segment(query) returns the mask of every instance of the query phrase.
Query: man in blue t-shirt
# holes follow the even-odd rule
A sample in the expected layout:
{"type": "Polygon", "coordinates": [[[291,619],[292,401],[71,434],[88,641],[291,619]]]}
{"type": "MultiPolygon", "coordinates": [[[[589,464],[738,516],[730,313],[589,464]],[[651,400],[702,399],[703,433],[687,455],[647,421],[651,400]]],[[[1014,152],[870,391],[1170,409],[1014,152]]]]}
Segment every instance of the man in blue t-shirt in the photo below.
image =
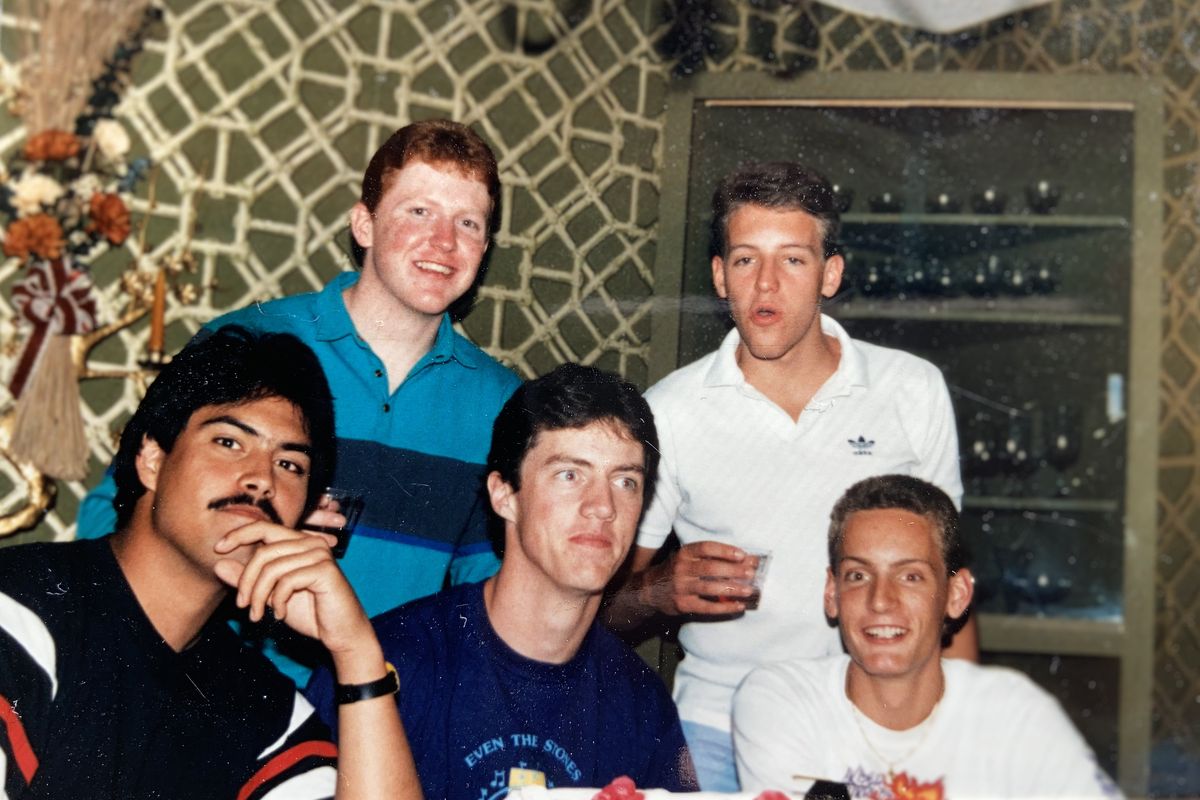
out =
{"type": "MultiPolygon", "coordinates": [[[[361,198],[349,213],[352,242],[361,271],[339,274],[320,292],[284,298],[229,313],[208,324],[209,331],[231,323],[262,331],[293,333],[317,354],[334,396],[337,431],[337,462],[331,486],[363,495],[364,511],[340,564],[369,614],[375,615],[453,583],[477,581],[492,575],[499,564],[488,540],[482,477],[493,420],[520,379],[454,330],[448,310],[473,288],[497,218],[499,183],[496,161],[487,144],[468,127],[444,119],[413,123],[397,131],[373,156],[363,178],[361,198]]],[[[115,486],[110,475],[83,501],[76,535],[90,539],[113,531],[115,486]]],[[[314,654],[268,637],[263,651],[301,687],[307,681],[314,654]]],[[[306,524],[337,527],[344,520],[331,509],[316,511],[306,524]]]]}
{"type": "MultiPolygon", "coordinates": [[[[498,575],[482,583],[457,587],[380,616],[373,621],[387,658],[397,669],[401,685],[398,701],[426,797],[462,800],[501,798],[518,785],[603,786],[622,774],[632,777],[639,786],[683,790],[698,788],[676,711],[662,683],[637,655],[595,620],[603,591],[627,555],[657,468],[658,444],[652,414],[637,390],[614,375],[568,363],[518,389],[497,417],[488,463],[487,489],[491,505],[503,526],[503,559],[498,575]]],[[[336,725],[332,677],[322,668],[305,691],[324,719],[336,725]]]]}

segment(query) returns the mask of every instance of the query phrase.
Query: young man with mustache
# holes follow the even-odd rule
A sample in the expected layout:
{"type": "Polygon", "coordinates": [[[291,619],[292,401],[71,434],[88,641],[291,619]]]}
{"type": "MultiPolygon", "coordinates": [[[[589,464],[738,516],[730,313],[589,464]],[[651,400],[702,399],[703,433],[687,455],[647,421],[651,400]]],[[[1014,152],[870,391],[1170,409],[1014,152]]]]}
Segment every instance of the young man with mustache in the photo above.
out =
{"type": "Polygon", "coordinates": [[[125,428],[114,466],[121,515],[115,535],[65,544],[38,544],[0,549],[0,773],[4,797],[173,798],[420,798],[411,757],[391,695],[398,687],[362,607],[331,556],[329,537],[294,529],[315,504],[333,463],[333,414],[329,391],[312,351],[288,334],[257,334],[229,326],[186,348],[164,369],[125,428]],[[339,686],[339,748],[304,698],[267,660],[241,645],[221,609],[229,599],[256,621],[268,613],[298,633],[316,639],[330,656],[339,686]]]}

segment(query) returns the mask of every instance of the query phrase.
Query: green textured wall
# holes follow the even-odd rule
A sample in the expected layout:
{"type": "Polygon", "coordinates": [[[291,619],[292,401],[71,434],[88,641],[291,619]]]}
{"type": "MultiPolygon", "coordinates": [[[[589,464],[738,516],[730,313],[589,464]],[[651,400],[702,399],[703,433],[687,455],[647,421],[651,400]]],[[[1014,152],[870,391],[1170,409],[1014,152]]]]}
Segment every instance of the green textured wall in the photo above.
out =
{"type": "MultiPolygon", "coordinates": [[[[1189,0],[1065,0],[953,36],[933,36],[806,3],[553,0],[392,2],[376,0],[168,0],[119,110],[141,153],[158,163],[157,205],[150,211],[144,196],[135,210],[150,215],[149,246],[158,254],[180,246],[193,205],[200,221],[192,246],[199,261],[200,302],[169,311],[168,348],[176,348],[213,314],[260,299],[313,289],[347,265],[345,219],[366,160],[387,132],[412,119],[447,115],[474,125],[497,148],[505,187],[503,221],[477,307],[463,325],[469,336],[529,376],[569,359],[620,371],[638,383],[646,381],[665,94],[686,70],[956,71],[1079,74],[1136,73],[1161,79],[1166,105],[1163,304],[1156,736],[1200,761],[1200,493],[1196,488],[1200,415],[1200,215],[1197,210],[1200,120],[1200,8],[1189,0]]],[[[138,400],[134,381],[90,380],[84,387],[96,478],[113,451],[113,436],[138,400]]],[[[63,484],[56,509],[39,528],[10,542],[68,538],[83,484],[63,484]]],[[[125,299],[116,281],[137,250],[132,245],[95,263],[103,313],[114,316],[125,299]]],[[[94,366],[132,367],[143,352],[147,332],[144,321],[98,348],[94,366]]],[[[17,338],[6,302],[19,265],[0,263],[0,335],[8,348],[17,338]]],[[[0,119],[0,151],[12,150],[24,134],[8,117],[0,119]]],[[[11,506],[20,490],[0,474],[0,492],[11,506]]],[[[1195,767],[1187,783],[1160,788],[1200,794],[1195,767]]]]}

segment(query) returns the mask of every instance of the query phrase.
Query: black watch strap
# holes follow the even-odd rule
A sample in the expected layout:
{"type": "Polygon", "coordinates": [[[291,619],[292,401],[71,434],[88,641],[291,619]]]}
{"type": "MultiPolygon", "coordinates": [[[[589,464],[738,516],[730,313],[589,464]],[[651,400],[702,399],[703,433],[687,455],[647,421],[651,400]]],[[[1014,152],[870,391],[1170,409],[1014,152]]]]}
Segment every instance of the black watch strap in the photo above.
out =
{"type": "Polygon", "coordinates": [[[370,682],[359,684],[343,684],[339,683],[335,685],[335,700],[338,705],[343,705],[397,693],[399,689],[399,680],[394,666],[390,663],[386,663],[387,672],[384,677],[370,682]]]}

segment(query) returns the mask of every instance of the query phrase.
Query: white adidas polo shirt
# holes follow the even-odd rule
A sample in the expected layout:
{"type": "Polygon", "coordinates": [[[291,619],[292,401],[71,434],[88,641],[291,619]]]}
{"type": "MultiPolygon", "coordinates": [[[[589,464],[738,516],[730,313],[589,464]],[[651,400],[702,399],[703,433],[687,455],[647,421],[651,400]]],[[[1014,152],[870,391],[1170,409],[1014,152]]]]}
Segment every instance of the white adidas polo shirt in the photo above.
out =
{"type": "Polygon", "coordinates": [[[841,652],[836,629],[827,625],[822,608],[830,511],[845,489],[862,478],[889,473],[913,474],[941,486],[959,506],[962,493],[954,416],[944,379],[935,365],[910,354],[853,340],[835,320],[822,315],[822,331],[839,339],[842,351],[838,367],[796,421],[746,381],[734,357],[740,338],[733,329],[717,350],[666,377],[645,393],[655,415],[662,453],[656,493],[639,530],[637,545],[658,549],[673,528],[683,543],[712,540],[773,551],[759,608],[730,620],[689,622],[679,636],[686,653],[675,678],[675,697],[682,719],[728,731],[733,691],[753,667],[771,661],[841,652]]]}

